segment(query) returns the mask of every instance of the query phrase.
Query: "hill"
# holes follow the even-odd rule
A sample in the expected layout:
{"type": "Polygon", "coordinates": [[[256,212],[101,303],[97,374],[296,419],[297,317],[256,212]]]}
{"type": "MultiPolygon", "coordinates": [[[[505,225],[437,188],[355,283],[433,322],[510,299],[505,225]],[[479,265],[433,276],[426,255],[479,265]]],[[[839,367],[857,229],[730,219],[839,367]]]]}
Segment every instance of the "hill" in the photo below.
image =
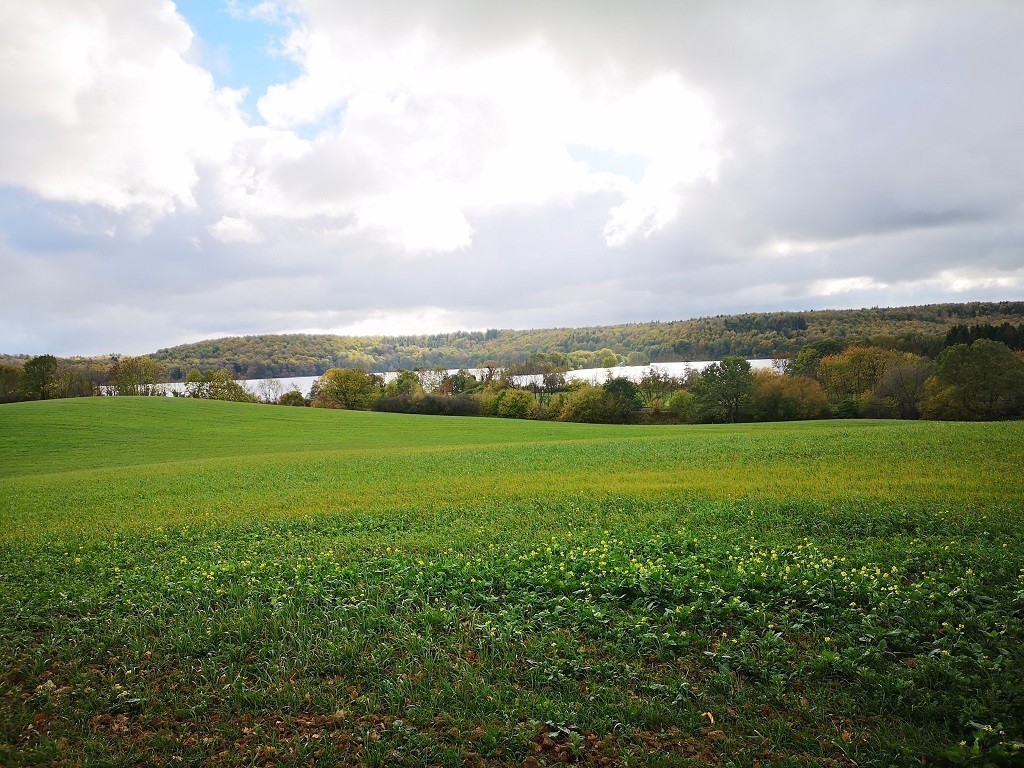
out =
{"type": "Polygon", "coordinates": [[[599,366],[608,355],[629,364],[715,359],[734,354],[753,359],[792,355],[806,344],[828,339],[844,342],[866,341],[930,355],[938,353],[948,332],[957,325],[1009,323],[1016,326],[1024,321],[1024,302],[972,303],[905,307],[723,315],[679,321],[533,330],[492,329],[485,331],[403,336],[347,336],[300,334],[227,337],[162,349],[148,356],[164,365],[174,380],[179,380],[191,369],[224,368],[237,378],[319,375],[331,367],[361,366],[374,371],[442,367],[478,367],[489,360],[508,365],[528,362],[573,368],[599,366]]]}
{"type": "MultiPolygon", "coordinates": [[[[937,304],[907,307],[720,315],[679,321],[529,330],[495,329],[424,335],[386,336],[343,336],[327,334],[250,335],[219,338],[171,347],[146,355],[161,365],[170,381],[182,381],[189,370],[227,370],[235,379],[319,375],[331,367],[360,367],[375,371],[478,367],[490,362],[502,366],[522,366],[522,372],[601,367],[612,357],[617,364],[639,365],[668,362],[719,359],[729,355],[761,359],[792,356],[807,344],[828,340],[844,343],[869,343],[933,357],[948,343],[969,343],[979,329],[997,332],[989,336],[1019,350],[1024,344],[1024,301],[937,304]]],[[[63,358],[64,367],[95,383],[108,384],[110,365],[119,355],[63,358]]],[[[0,353],[0,363],[21,367],[31,356],[0,353]]]]}
{"type": "Polygon", "coordinates": [[[856,495],[875,498],[910,497],[935,503],[946,498],[951,477],[965,498],[999,502],[1021,492],[1019,424],[969,428],[979,437],[961,446],[963,425],[920,424],[912,427],[880,422],[848,428],[840,422],[715,427],[703,431],[685,427],[637,427],[625,433],[621,426],[481,418],[472,419],[324,409],[291,408],[183,398],[125,398],[77,398],[9,404],[0,407],[0,504],[0,539],[83,528],[94,530],[188,522],[198,514],[224,521],[328,513],[349,509],[381,509],[492,498],[505,501],[529,496],[631,494],[663,496],[697,491],[717,497],[844,499],[856,495]],[[891,443],[898,440],[960,455],[970,449],[972,459],[953,470],[936,464],[935,449],[908,452],[898,464],[889,460],[891,443]],[[771,450],[747,444],[754,433],[777,445],[771,450]],[[836,440],[847,446],[846,452],[827,451],[823,446],[836,440]],[[792,462],[793,456],[811,455],[817,448],[819,455],[807,462],[792,462]],[[867,486],[861,466],[873,467],[867,486]]]}

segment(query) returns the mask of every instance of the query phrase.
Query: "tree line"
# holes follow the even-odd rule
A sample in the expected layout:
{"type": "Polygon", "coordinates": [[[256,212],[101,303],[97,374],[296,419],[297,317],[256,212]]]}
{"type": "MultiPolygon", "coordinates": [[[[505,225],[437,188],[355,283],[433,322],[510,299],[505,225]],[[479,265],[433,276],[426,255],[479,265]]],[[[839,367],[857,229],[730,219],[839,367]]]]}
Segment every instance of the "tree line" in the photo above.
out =
{"type": "MultiPolygon", "coordinates": [[[[985,324],[951,326],[937,355],[928,357],[890,344],[823,339],[803,345],[792,356],[778,356],[775,370],[752,371],[746,359],[731,354],[700,372],[672,378],[653,364],[639,383],[615,377],[599,385],[567,380],[568,360],[558,354],[538,352],[517,363],[502,365],[486,360],[478,377],[463,369],[453,375],[440,368],[405,369],[390,383],[360,366],[332,367],[317,380],[309,400],[297,391],[282,392],[279,383],[268,377],[253,392],[238,384],[228,369],[191,370],[184,376],[184,397],[433,414],[466,415],[620,423],[684,423],[868,417],[875,418],[1000,419],[1024,417],[1024,354],[1010,346],[1024,326],[985,324]],[[525,374],[535,374],[528,384],[519,385],[525,374]]],[[[107,394],[137,396],[166,394],[167,367],[149,357],[119,357],[90,369],[47,355],[0,363],[0,402],[107,394]]],[[[590,351],[590,361],[608,367],[624,362],[610,347],[590,351]]]]}
{"type": "Polygon", "coordinates": [[[522,386],[511,368],[497,375],[484,372],[479,378],[462,369],[453,375],[443,371],[403,371],[392,381],[358,368],[332,368],[315,382],[309,402],[293,397],[292,405],[429,414],[464,415],[606,423],[723,423],[857,417],[878,418],[972,420],[1014,419],[1024,417],[1024,355],[999,342],[982,337],[969,344],[954,344],[942,350],[934,360],[908,352],[864,345],[819,344],[805,347],[794,358],[778,360],[774,369],[754,371],[746,359],[733,355],[683,377],[674,377],[652,365],[638,383],[623,377],[610,377],[602,385],[568,380],[555,370],[522,386]]]}
{"type": "MultiPolygon", "coordinates": [[[[986,337],[1018,350],[1024,343],[1024,302],[977,302],[897,308],[759,313],[717,316],[670,322],[656,322],[580,328],[462,332],[413,336],[263,335],[214,339],[161,350],[143,357],[159,365],[165,382],[185,382],[190,371],[225,370],[233,380],[294,376],[317,376],[334,367],[361,367],[371,371],[498,366],[520,366],[540,373],[550,367],[572,370],[613,365],[642,365],[695,360],[715,360],[734,355],[749,358],[791,357],[808,345],[827,343],[878,346],[933,358],[945,347],[986,337]]],[[[84,381],[103,386],[115,384],[112,367],[122,356],[57,359],[66,382],[54,389],[72,393],[84,381]]],[[[30,357],[0,355],[0,364],[22,368],[30,357]]]]}

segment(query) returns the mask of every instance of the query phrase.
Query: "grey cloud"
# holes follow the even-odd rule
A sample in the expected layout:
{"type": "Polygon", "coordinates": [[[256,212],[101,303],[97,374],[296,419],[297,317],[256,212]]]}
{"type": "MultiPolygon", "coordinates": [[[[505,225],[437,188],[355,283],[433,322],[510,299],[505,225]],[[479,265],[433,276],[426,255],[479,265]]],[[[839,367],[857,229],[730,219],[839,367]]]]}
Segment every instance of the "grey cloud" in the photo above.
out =
{"type": "Polygon", "coordinates": [[[370,28],[383,48],[419,30],[435,36],[451,60],[529,39],[543,39],[584,88],[600,90],[604,77],[637,80],[671,70],[707,97],[718,121],[723,154],[716,181],[700,180],[681,189],[683,202],[676,220],[658,232],[610,249],[600,237],[609,210],[623,198],[606,191],[541,205],[498,206],[465,212],[475,232],[469,248],[412,255],[363,231],[350,230],[360,199],[401,184],[411,166],[390,153],[421,138],[436,110],[447,110],[455,129],[441,145],[449,157],[437,166],[440,180],[471,177],[483,160],[480,137],[502,129],[482,103],[409,102],[418,122],[403,124],[369,116],[359,130],[380,140],[371,146],[346,144],[346,118],[305,157],[256,170],[302,213],[261,217],[262,244],[218,244],[206,229],[224,215],[240,215],[221,201],[215,179],[202,174],[194,190],[198,209],[174,212],[142,232],[121,214],[94,207],[47,202],[11,187],[0,192],[4,305],[0,310],[1,351],[138,352],[219,333],[279,332],[349,325],[371,314],[444,307],[469,327],[559,326],[677,318],[724,312],[1018,298],[1024,293],[1024,173],[1024,105],[1017,93],[1024,66],[1024,4],[1006,2],[708,3],[528,2],[505,6],[461,1],[350,3],[310,0],[310,21],[370,28]],[[884,287],[821,294],[820,282],[862,278],[884,287]],[[945,272],[979,277],[967,291],[938,279],[945,272]],[[776,241],[794,243],[793,252],[770,252],[776,241]],[[1016,279],[1001,287],[984,276],[1016,279]]]}

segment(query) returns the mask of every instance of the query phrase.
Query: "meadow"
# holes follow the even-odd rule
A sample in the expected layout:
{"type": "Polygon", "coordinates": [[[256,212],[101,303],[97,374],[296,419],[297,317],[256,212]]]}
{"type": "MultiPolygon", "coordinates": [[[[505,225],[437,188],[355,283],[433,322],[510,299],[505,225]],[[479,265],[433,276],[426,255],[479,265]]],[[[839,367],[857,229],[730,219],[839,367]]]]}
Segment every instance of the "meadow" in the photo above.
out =
{"type": "Polygon", "coordinates": [[[0,405],[0,765],[394,765],[787,766],[1018,765],[1024,753],[1024,424],[854,421],[716,426],[636,427],[362,413],[161,398],[87,398],[0,405]]]}

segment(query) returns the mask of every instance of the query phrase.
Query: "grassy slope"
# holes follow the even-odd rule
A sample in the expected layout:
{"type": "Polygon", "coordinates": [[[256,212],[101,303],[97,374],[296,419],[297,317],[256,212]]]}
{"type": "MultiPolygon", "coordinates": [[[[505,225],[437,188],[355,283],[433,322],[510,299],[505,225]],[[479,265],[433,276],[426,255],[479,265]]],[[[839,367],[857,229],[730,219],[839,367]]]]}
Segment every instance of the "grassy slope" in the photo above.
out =
{"type": "Polygon", "coordinates": [[[394,764],[535,764],[565,759],[595,765],[720,762],[883,765],[974,748],[994,759],[1024,738],[1022,677],[1024,424],[845,422],[745,426],[633,428],[318,411],[184,400],[110,398],[0,406],[0,765],[85,760],[127,765],[171,759],[229,764],[330,761],[394,764]]]}
{"type": "Polygon", "coordinates": [[[257,518],[462,504],[500,500],[624,494],[654,497],[760,498],[809,501],[908,498],[921,502],[995,505],[1023,497],[1024,479],[1018,471],[1022,428],[1017,424],[961,424],[874,422],[836,422],[704,427],[624,427],[279,408],[178,399],[111,398],[16,404],[0,410],[0,526],[0,537],[46,537],[57,531],[107,532],[130,527],[148,528],[199,521],[229,523],[257,518]]]}

